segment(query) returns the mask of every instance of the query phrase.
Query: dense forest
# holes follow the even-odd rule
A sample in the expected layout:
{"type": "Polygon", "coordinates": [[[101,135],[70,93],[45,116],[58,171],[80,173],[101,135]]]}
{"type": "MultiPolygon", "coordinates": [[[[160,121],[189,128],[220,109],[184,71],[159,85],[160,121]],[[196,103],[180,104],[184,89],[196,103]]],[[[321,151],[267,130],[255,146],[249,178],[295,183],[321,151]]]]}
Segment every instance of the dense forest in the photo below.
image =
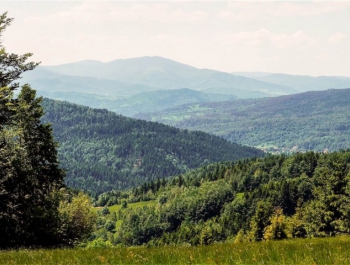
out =
{"type": "Polygon", "coordinates": [[[157,123],[127,118],[106,110],[90,108],[69,103],[45,99],[43,103],[45,114],[42,121],[52,123],[54,137],[60,143],[59,156],[63,168],[67,170],[66,184],[70,187],[81,189],[88,191],[93,195],[114,189],[120,190],[137,186],[145,182],[182,173],[205,164],[220,161],[232,160],[265,155],[260,150],[235,144],[203,132],[182,130],[157,123]]]}
{"type": "Polygon", "coordinates": [[[192,130],[200,130],[218,135],[233,142],[258,147],[267,151],[274,152],[309,151],[307,150],[322,151],[326,150],[333,151],[350,147],[348,139],[350,135],[350,104],[350,89],[326,90],[325,91],[309,92],[293,95],[270,98],[229,101],[231,102],[189,104],[167,110],[162,112],[136,116],[139,118],[166,123],[181,128],[186,128],[192,130]]]}
{"type": "Polygon", "coordinates": [[[350,233],[350,151],[342,151],[337,153],[325,154],[312,152],[295,154],[291,156],[277,155],[235,162],[216,163],[199,168],[173,178],[165,182],[159,181],[147,183],[129,192],[111,192],[100,195],[97,205],[104,205],[111,201],[123,204],[119,211],[110,213],[106,207],[100,211],[97,223],[97,229],[90,239],[101,243],[129,245],[156,245],[183,244],[198,245],[230,240],[235,241],[255,241],[301,237],[322,237],[350,233]],[[155,203],[145,207],[131,208],[127,204],[146,200],[155,203]]]}

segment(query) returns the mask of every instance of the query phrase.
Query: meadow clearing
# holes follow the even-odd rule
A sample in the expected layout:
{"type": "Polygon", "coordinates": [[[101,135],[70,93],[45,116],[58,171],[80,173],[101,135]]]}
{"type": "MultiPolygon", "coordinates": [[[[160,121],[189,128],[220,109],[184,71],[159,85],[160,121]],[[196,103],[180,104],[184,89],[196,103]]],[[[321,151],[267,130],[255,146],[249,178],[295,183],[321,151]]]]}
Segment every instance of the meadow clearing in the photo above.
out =
{"type": "Polygon", "coordinates": [[[204,246],[190,247],[192,246],[176,246],[154,247],[150,248],[144,247],[121,247],[98,249],[86,249],[81,248],[67,249],[58,249],[46,250],[42,249],[34,250],[22,250],[0,251],[0,260],[1,264],[35,264],[39,265],[58,264],[137,264],[306,264],[350,264],[350,237],[343,237],[308,239],[302,239],[253,243],[223,243],[204,246]]]}

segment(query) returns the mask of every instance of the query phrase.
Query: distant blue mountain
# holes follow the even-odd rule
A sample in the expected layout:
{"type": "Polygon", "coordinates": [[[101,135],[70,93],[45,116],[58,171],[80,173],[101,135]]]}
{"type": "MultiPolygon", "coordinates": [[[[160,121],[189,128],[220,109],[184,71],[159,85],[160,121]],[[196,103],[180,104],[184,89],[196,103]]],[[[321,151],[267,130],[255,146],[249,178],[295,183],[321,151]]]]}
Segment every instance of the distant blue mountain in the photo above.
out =
{"type": "Polygon", "coordinates": [[[350,77],[336,76],[321,76],[315,77],[304,75],[293,75],[283,74],[275,73],[277,74],[265,73],[239,73],[241,74],[254,79],[265,82],[272,83],[278,85],[284,85],[289,87],[293,89],[298,92],[314,91],[318,91],[330,89],[339,89],[350,88],[350,77]]]}
{"type": "Polygon", "coordinates": [[[144,88],[138,92],[147,92],[156,88],[158,90],[188,88],[193,90],[204,91],[207,93],[214,93],[234,95],[239,98],[256,97],[262,97],[294,93],[294,90],[285,86],[273,84],[227,73],[205,69],[200,69],[171,60],[159,57],[142,57],[138,58],[117,60],[105,63],[96,61],[85,61],[55,66],[45,66],[44,68],[52,73],[72,77],[88,77],[100,80],[112,80],[120,82],[126,85],[138,85],[144,88]]]}
{"type": "Polygon", "coordinates": [[[141,57],[129,59],[115,60],[107,63],[90,60],[54,66],[40,66],[35,70],[24,74],[22,83],[28,82],[43,95],[55,99],[64,100],[93,107],[106,108],[125,115],[131,116],[143,112],[153,112],[187,103],[206,102],[213,102],[237,99],[258,98],[294,94],[301,92],[317,90],[325,90],[331,88],[345,88],[350,87],[350,77],[321,77],[297,76],[282,74],[274,74],[261,72],[253,73],[240,72],[235,74],[205,69],[200,69],[168,59],[160,57],[141,57]]]}

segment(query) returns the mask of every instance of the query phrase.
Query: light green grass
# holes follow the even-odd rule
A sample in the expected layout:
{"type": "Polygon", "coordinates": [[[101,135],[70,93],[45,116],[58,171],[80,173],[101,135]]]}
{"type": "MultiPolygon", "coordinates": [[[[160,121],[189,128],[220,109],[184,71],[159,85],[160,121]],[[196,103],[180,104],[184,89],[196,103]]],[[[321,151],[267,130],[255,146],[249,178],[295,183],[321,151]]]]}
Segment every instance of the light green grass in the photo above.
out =
{"type": "MultiPolygon", "coordinates": [[[[148,207],[153,206],[154,206],[158,203],[156,202],[158,201],[152,200],[148,201],[144,201],[133,203],[128,203],[127,207],[130,208],[134,208],[148,206],[148,207]]],[[[116,205],[110,206],[108,207],[111,213],[112,212],[116,212],[123,207],[122,206],[120,203],[120,205],[116,205]]],[[[102,209],[104,207],[95,207],[94,206],[93,211],[96,212],[102,209]]]]}
{"type": "Polygon", "coordinates": [[[116,224],[115,230],[119,230],[123,222],[123,220],[118,220],[117,219],[116,224]]]}
{"type": "Polygon", "coordinates": [[[236,196],[236,198],[243,198],[244,197],[244,193],[237,193],[236,196]]]}
{"type": "MultiPolygon", "coordinates": [[[[149,201],[144,201],[133,203],[128,203],[127,206],[128,208],[132,208],[134,209],[138,207],[142,207],[146,206],[151,207],[149,206],[154,206],[158,203],[157,202],[156,200],[151,200],[149,201]]],[[[110,211],[110,212],[117,211],[122,208],[122,205],[115,205],[108,207],[110,211]]]]}
{"type": "Polygon", "coordinates": [[[137,247],[133,248],[82,249],[76,249],[38,250],[0,251],[0,264],[36,264],[40,265],[59,264],[141,264],[283,264],[299,264],[303,265],[316,264],[350,264],[350,237],[339,237],[337,238],[305,239],[256,243],[246,243],[232,244],[228,243],[197,247],[173,246],[154,248],[137,247]]]}

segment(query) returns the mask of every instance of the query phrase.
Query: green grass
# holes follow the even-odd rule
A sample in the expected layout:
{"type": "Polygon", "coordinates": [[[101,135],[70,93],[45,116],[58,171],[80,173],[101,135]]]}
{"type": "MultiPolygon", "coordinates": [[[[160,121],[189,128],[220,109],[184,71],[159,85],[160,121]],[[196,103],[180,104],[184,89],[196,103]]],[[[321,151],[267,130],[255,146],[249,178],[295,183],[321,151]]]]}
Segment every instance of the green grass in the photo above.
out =
{"type": "MultiPolygon", "coordinates": [[[[158,203],[157,202],[156,200],[153,200],[149,201],[144,201],[133,203],[128,203],[127,207],[130,208],[134,208],[148,206],[154,206],[158,203]]],[[[109,208],[110,212],[116,212],[123,207],[122,206],[121,204],[119,205],[115,205],[107,207],[109,208]]],[[[97,212],[97,211],[102,209],[104,207],[95,207],[94,206],[93,211],[97,212]]]]}
{"type": "Polygon", "coordinates": [[[244,243],[234,244],[226,243],[207,246],[192,247],[182,246],[173,246],[154,248],[137,247],[131,248],[84,249],[79,249],[35,250],[0,251],[0,264],[36,264],[40,265],[57,264],[161,264],[302,264],[350,264],[350,237],[339,237],[334,238],[305,239],[256,243],[244,243]]]}
{"type": "Polygon", "coordinates": [[[237,193],[236,196],[236,198],[243,198],[244,197],[244,193],[237,193]]]}
{"type": "Polygon", "coordinates": [[[123,222],[123,220],[118,220],[116,221],[116,225],[115,229],[116,231],[119,230],[123,222]]]}
{"type": "MultiPolygon", "coordinates": [[[[141,207],[141,208],[145,206],[154,206],[158,203],[157,202],[156,200],[153,200],[149,201],[144,201],[133,203],[128,203],[127,206],[129,208],[134,208],[141,207]]],[[[122,207],[121,203],[120,205],[115,205],[108,207],[110,211],[110,212],[117,211],[122,208],[122,207]]]]}

